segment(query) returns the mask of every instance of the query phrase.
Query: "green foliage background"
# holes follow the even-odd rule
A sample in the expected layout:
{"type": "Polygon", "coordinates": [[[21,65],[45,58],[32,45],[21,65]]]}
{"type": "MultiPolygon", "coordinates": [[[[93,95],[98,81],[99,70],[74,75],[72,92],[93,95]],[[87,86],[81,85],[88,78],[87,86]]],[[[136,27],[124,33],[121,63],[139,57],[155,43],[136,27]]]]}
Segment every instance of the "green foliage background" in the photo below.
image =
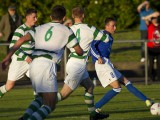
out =
{"type": "MultiPolygon", "coordinates": [[[[10,4],[15,4],[17,7],[17,11],[20,15],[24,16],[25,10],[30,7],[35,8],[38,10],[38,24],[42,24],[50,21],[50,16],[49,18],[50,12],[52,7],[58,4],[64,6],[67,10],[67,17],[71,19],[71,11],[73,7],[80,6],[84,8],[86,12],[86,17],[85,22],[89,24],[91,24],[101,29],[103,28],[104,19],[109,16],[115,16],[117,19],[117,30],[121,30],[125,29],[136,28],[139,26],[139,16],[137,11],[137,7],[143,0],[0,0],[0,19],[7,11],[7,9],[10,4]]],[[[160,6],[160,1],[158,0],[150,0],[152,8],[157,11],[159,4],[160,6]]]]}

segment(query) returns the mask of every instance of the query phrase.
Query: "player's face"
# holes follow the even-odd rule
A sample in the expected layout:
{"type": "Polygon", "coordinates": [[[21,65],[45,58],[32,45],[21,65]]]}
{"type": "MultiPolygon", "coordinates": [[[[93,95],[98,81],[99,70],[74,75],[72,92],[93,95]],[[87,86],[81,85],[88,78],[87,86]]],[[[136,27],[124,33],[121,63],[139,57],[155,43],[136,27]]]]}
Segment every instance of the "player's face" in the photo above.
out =
{"type": "Polygon", "coordinates": [[[32,26],[36,24],[37,20],[37,14],[35,13],[33,13],[29,15],[26,17],[28,23],[32,26]]]}
{"type": "Polygon", "coordinates": [[[112,34],[116,31],[116,21],[110,21],[105,27],[106,30],[112,34]]]}
{"type": "Polygon", "coordinates": [[[152,23],[155,24],[157,24],[158,23],[157,18],[153,18],[155,19],[152,19],[152,23]]]}

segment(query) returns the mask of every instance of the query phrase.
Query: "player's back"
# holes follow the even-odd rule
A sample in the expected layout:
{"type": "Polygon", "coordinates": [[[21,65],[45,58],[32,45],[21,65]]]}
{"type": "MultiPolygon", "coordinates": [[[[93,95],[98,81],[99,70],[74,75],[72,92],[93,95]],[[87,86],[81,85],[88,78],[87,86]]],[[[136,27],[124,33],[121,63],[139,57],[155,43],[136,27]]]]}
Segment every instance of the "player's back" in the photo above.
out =
{"type": "Polygon", "coordinates": [[[55,52],[55,53],[59,51],[66,45],[68,41],[68,37],[70,36],[70,30],[66,27],[63,25],[59,23],[50,22],[50,23],[45,24],[40,26],[36,28],[36,31],[34,35],[35,45],[35,51],[38,50],[43,50],[55,52]]]}
{"type": "Polygon", "coordinates": [[[81,24],[76,24],[72,26],[71,27],[71,28],[76,36],[82,49],[85,51],[88,51],[90,49],[90,45],[94,38],[94,31],[96,28],[92,26],[90,26],[86,24],[80,23],[81,24]]]}

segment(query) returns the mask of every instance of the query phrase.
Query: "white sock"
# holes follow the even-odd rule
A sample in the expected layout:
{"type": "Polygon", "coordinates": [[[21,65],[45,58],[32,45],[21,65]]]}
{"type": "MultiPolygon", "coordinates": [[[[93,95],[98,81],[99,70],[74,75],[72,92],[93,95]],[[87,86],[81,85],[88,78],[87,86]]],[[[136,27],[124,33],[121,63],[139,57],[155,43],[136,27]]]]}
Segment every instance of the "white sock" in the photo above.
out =
{"type": "Polygon", "coordinates": [[[62,99],[62,97],[60,93],[58,91],[57,96],[58,101],[57,102],[61,101],[62,99]]]}
{"type": "Polygon", "coordinates": [[[34,90],[33,93],[34,96],[38,95],[34,90]]]}
{"type": "Polygon", "coordinates": [[[0,87],[0,90],[3,94],[7,92],[5,85],[4,85],[0,87]]]}

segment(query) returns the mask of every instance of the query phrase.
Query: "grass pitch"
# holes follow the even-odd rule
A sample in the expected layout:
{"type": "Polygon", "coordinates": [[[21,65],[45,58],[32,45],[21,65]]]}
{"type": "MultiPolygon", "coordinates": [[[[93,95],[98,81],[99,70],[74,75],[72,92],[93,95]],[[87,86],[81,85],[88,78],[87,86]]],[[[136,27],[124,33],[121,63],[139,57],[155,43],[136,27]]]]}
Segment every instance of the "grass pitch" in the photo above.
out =
{"type": "MultiPolygon", "coordinates": [[[[122,92],[114,98],[107,104],[102,108],[102,111],[110,114],[110,116],[107,120],[160,120],[160,116],[154,116],[150,114],[150,108],[146,107],[145,103],[140,100],[127,91],[126,87],[122,87],[122,92]]],[[[27,87],[21,86],[23,87],[17,87],[12,91],[8,93],[2,98],[0,100],[0,120],[16,120],[22,115],[29,104],[33,99],[33,94],[32,89],[31,87],[27,87]]],[[[60,102],[57,106],[56,110],[50,114],[50,116],[46,119],[51,120],[89,120],[89,116],[88,114],[86,105],[84,104],[83,93],[84,95],[84,90],[82,87],[78,87],[74,93],[67,99],[64,101],[60,102]]],[[[160,84],[154,84],[146,86],[141,84],[135,84],[135,86],[150,98],[154,99],[155,102],[160,102],[160,92],[159,94],[160,88],[160,84]]],[[[105,89],[100,86],[96,86],[94,91],[95,95],[95,101],[97,101],[103,96],[105,92],[109,90],[111,88],[105,88],[105,89]]]]}

